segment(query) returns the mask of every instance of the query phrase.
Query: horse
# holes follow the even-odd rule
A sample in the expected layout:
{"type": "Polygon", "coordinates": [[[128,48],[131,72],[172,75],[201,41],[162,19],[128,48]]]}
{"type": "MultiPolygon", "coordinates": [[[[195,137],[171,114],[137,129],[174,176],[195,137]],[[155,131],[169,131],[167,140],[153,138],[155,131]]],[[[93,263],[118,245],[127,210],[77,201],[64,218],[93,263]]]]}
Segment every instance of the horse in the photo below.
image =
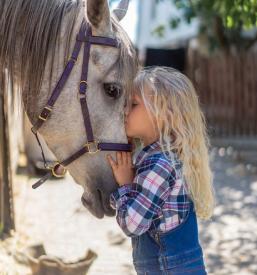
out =
{"type": "MultiPolygon", "coordinates": [[[[87,80],[83,81],[87,86],[86,98],[88,110],[95,140],[107,143],[128,143],[124,125],[124,105],[129,96],[132,82],[138,68],[138,62],[135,48],[127,35],[118,22],[125,16],[128,6],[128,0],[122,0],[117,8],[111,13],[107,0],[46,0],[42,1],[34,0],[0,0],[0,90],[6,92],[7,86],[12,87],[11,94],[19,93],[25,111],[32,125],[36,124],[49,99],[62,73],[70,60],[72,50],[84,21],[88,27],[83,31],[87,33],[89,26],[93,37],[102,37],[117,41],[117,48],[106,45],[91,44],[88,60],[87,80]],[[7,80],[10,85],[5,85],[7,80]]],[[[38,130],[57,160],[64,160],[80,149],[84,143],[90,152],[85,131],[85,124],[80,103],[81,72],[83,63],[83,51],[80,51],[73,68],[47,120],[38,130]]],[[[106,160],[106,151],[97,150],[90,154],[83,154],[65,167],[76,182],[83,187],[82,202],[92,215],[100,219],[106,216],[115,216],[115,211],[110,205],[109,196],[117,187],[111,170],[106,160]]],[[[116,150],[111,150],[113,157],[116,150]]]]}

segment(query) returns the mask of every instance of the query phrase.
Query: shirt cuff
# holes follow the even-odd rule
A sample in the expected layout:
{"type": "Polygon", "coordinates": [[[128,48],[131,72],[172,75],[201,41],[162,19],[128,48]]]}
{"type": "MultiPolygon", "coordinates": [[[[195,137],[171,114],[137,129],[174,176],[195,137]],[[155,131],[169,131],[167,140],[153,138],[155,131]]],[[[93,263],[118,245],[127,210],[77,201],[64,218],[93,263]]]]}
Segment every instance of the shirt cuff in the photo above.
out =
{"type": "Polygon", "coordinates": [[[116,190],[112,193],[111,192],[110,199],[110,203],[113,208],[116,208],[118,202],[121,198],[135,190],[136,192],[138,188],[136,184],[134,183],[129,183],[124,185],[123,185],[116,190]]]}
{"type": "Polygon", "coordinates": [[[116,190],[111,194],[115,200],[117,200],[124,195],[130,192],[132,188],[132,184],[128,183],[130,184],[127,184],[123,185],[116,190]]]}

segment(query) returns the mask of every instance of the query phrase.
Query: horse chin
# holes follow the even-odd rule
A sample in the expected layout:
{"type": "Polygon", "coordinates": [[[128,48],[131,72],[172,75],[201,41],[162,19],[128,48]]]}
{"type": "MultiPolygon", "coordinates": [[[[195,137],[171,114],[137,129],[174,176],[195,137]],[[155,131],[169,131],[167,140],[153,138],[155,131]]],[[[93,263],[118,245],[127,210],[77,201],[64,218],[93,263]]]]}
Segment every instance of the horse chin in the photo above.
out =
{"type": "Polygon", "coordinates": [[[112,208],[111,207],[108,199],[108,196],[104,196],[100,190],[97,190],[89,199],[85,193],[84,193],[81,198],[81,201],[84,206],[89,210],[91,214],[100,219],[101,219],[105,216],[103,215],[110,216],[110,217],[115,215],[115,210],[112,208]]]}

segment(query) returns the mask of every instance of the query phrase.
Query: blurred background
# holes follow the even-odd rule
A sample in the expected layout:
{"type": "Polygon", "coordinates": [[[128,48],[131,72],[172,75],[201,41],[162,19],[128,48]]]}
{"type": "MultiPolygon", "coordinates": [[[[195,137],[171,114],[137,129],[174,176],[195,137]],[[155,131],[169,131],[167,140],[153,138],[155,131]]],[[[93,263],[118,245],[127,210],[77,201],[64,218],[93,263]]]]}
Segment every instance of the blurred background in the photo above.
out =
{"type": "MultiPolygon", "coordinates": [[[[257,0],[131,0],[128,13],[121,23],[136,47],[140,61],[143,66],[159,65],[173,67],[185,73],[193,82],[197,90],[202,108],[207,120],[208,131],[211,139],[210,157],[214,176],[214,186],[216,193],[217,204],[212,221],[199,221],[199,236],[203,249],[208,274],[257,275],[257,83],[257,0]]],[[[10,99],[0,93],[0,270],[0,274],[31,274],[31,264],[24,255],[27,247],[39,249],[44,245],[45,253],[73,262],[84,256],[86,251],[90,249],[98,256],[92,258],[88,265],[92,265],[86,274],[93,275],[103,274],[118,275],[135,274],[132,263],[130,241],[120,230],[114,218],[108,217],[98,221],[80,203],[81,188],[76,185],[68,173],[61,179],[53,179],[40,188],[40,192],[31,189],[31,185],[45,172],[39,148],[30,131],[30,123],[19,107],[12,110],[10,106],[10,99]]],[[[43,144],[48,160],[55,161],[54,155],[43,144]]],[[[120,1],[109,0],[112,10],[120,1]]],[[[16,107],[20,99],[14,99],[16,107]]]]}

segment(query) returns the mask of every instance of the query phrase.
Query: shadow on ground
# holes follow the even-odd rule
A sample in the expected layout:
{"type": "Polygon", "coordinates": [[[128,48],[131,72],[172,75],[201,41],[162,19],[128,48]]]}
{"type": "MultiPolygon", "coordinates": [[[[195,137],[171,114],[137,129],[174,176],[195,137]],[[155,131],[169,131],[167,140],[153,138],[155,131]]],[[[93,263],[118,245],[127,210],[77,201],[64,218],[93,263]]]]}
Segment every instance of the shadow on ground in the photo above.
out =
{"type": "Polygon", "coordinates": [[[256,212],[257,206],[257,151],[246,152],[239,152],[231,147],[226,148],[213,148],[211,154],[212,164],[212,168],[214,172],[214,185],[216,193],[217,204],[212,221],[204,222],[200,220],[199,225],[200,239],[203,245],[207,268],[210,274],[220,275],[225,274],[244,274],[257,274],[257,216],[256,212]]]}

